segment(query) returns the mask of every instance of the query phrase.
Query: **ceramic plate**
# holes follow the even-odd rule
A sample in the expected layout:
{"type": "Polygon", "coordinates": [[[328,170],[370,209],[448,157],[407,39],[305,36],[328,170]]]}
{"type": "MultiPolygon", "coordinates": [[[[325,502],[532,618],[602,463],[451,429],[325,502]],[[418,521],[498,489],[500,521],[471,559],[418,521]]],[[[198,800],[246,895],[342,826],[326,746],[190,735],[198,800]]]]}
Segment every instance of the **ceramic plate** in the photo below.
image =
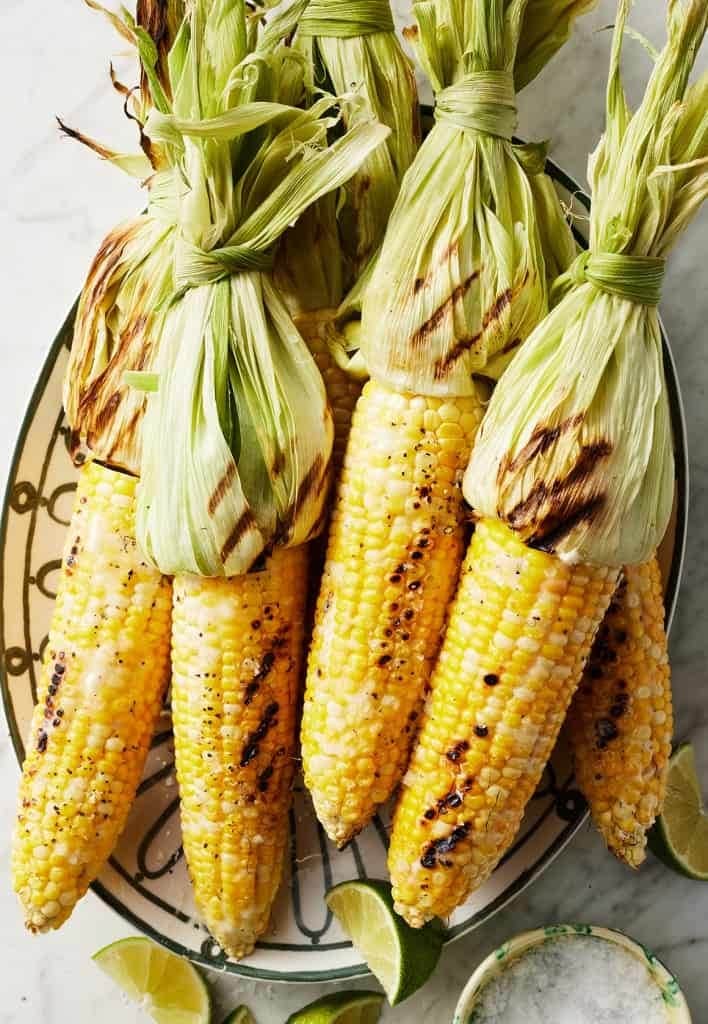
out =
{"type": "MultiPolygon", "coordinates": [[[[169,713],[166,708],[155,737],[145,775],[121,842],[93,889],[135,927],[195,961],[238,974],[272,980],[319,981],[363,975],[368,971],[329,913],[322,897],[331,884],[354,877],[386,877],[385,860],[389,818],[385,812],[343,852],[336,852],[318,827],[302,784],[297,785],[290,820],[291,837],[286,874],[269,931],[252,956],[239,964],[227,959],[196,918],[180,841],[178,806],[169,713]]],[[[71,313],[50,350],[23,424],[9,478],[0,534],[3,673],[2,688],[6,713],[19,760],[23,758],[23,739],[28,731],[40,663],[46,643],[65,530],[70,518],[76,475],[68,454],[68,430],[61,407],[61,383],[67,362],[72,324],[71,313]]],[[[561,743],[553,757],[515,843],[488,883],[451,917],[450,941],[480,924],[532,881],[568,841],[585,817],[585,804],[574,786],[567,754],[561,743]]],[[[685,431],[675,370],[667,344],[666,361],[677,449],[677,498],[673,523],[663,551],[669,617],[673,610],[684,545],[686,492],[685,431]]],[[[585,202],[579,188],[556,167],[549,169],[569,200],[585,202]]]]}

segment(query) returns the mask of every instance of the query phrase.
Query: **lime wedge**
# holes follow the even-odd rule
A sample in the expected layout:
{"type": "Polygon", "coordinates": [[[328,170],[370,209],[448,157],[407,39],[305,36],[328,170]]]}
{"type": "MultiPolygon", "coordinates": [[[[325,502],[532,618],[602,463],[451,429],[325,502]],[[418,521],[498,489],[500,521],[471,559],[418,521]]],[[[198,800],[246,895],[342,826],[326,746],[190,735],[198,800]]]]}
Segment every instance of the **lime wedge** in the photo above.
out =
{"type": "Polygon", "coordinates": [[[247,1007],[242,1004],[229,1014],[221,1024],[255,1024],[255,1020],[247,1007]]]}
{"type": "Polygon", "coordinates": [[[129,998],[139,1003],[160,1024],[209,1024],[211,1018],[209,993],[203,978],[190,962],[172,953],[143,937],[133,937],[114,942],[95,953],[92,958],[103,971],[108,974],[129,998]]]}
{"type": "Polygon", "coordinates": [[[376,1024],[380,1017],[383,997],[380,993],[363,991],[343,991],[338,993],[325,996],[306,1006],[289,1017],[286,1024],[335,1024],[376,1024]]]}
{"type": "Polygon", "coordinates": [[[331,889],[326,896],[328,906],[365,960],[369,968],[384,988],[390,1004],[395,1005],[409,997],[425,983],[437,965],[443,944],[444,930],[440,922],[434,921],[419,929],[412,929],[394,910],[390,884],[381,881],[369,880],[344,882],[331,889]]]}
{"type": "Polygon", "coordinates": [[[704,810],[699,781],[697,775],[693,747],[687,743],[679,746],[670,758],[667,792],[663,810],[648,837],[650,849],[670,867],[690,878],[708,881],[708,813],[704,810]]]}

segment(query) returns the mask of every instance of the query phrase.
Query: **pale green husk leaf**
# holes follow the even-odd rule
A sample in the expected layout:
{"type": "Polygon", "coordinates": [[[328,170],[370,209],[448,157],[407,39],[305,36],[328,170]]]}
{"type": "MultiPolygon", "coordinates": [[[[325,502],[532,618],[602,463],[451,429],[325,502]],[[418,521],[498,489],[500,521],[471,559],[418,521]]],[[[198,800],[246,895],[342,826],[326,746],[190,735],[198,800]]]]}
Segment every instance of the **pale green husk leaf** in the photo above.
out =
{"type": "Polygon", "coordinates": [[[332,355],[341,367],[361,376],[361,366],[353,364],[349,341],[340,332],[353,330],[360,319],[360,291],[378,251],[402,180],[420,145],[420,121],[414,72],[394,31],[383,29],[384,23],[394,24],[387,1],[378,4],[335,1],[328,4],[311,5],[296,37],[296,47],[306,57],[310,89],[315,97],[319,87],[330,87],[335,94],[351,90],[362,102],[344,112],[345,120],[351,127],[354,119],[373,117],[391,129],[385,146],[378,147],[336,197],[330,194],[311,208],[283,238],[276,264],[276,281],[293,313],[318,313],[329,320],[328,337],[340,334],[332,355]]]}
{"type": "MultiPolygon", "coordinates": [[[[103,241],[89,271],[77,309],[70,360],[64,383],[64,402],[77,458],[95,457],[137,475],[141,456],[141,428],[146,402],[145,394],[129,386],[125,372],[144,372],[155,356],[158,333],[153,329],[157,318],[169,303],[173,292],[172,264],[174,253],[175,232],[169,218],[158,217],[151,203],[150,213],[118,225],[103,241]]],[[[111,82],[124,100],[125,112],[140,126],[142,151],[122,155],[60,122],[62,130],[126,172],[149,183],[161,185],[161,175],[152,173],[164,157],[159,148],[151,145],[141,130],[152,102],[150,81],[157,81],[162,95],[168,90],[167,53],[179,27],[184,8],[181,0],[139,0],[135,20],[126,10],[116,14],[92,0],[87,5],[106,15],[125,41],[137,48],[138,32],[147,33],[153,44],[141,44],[154,62],[149,79],[145,74],[140,94],[120,84],[111,68],[111,82]]]]}
{"type": "MultiPolygon", "coordinates": [[[[385,138],[389,131],[372,120],[354,117],[334,144],[327,140],[340,118],[332,96],[325,96],[303,111],[282,102],[283,93],[294,97],[304,61],[289,48],[275,43],[248,53],[243,4],[233,0],[196,0],[170,57],[173,102],[169,111],[152,111],[145,132],[169,150],[173,161],[173,187],[161,182],[161,205],[176,212],[174,279],[178,297],[160,321],[158,389],[148,400],[136,526],[140,546],[163,571],[233,576],[248,570],[260,553],[275,544],[301,544],[318,529],[329,476],[332,424],[320,373],[264,269],[280,236],[313,202],[342,186],[385,138]]],[[[354,97],[339,104],[357,107],[360,102],[354,97]]]]}
{"type": "MultiPolygon", "coordinates": [[[[464,483],[465,496],[479,515],[501,517],[531,544],[556,552],[565,559],[615,566],[646,560],[661,540],[671,513],[674,484],[673,448],[657,309],[599,289],[575,269],[561,280],[558,291],[566,296],[531,336],[495,390],[464,483]]],[[[591,252],[655,258],[666,254],[708,193],[708,76],[687,89],[688,77],[706,29],[708,7],[703,0],[668,2],[668,41],[656,64],[640,107],[632,116],[621,84],[620,59],[629,0],[621,0],[616,23],[608,88],[606,130],[588,166],[592,193],[591,252]]],[[[642,288],[641,267],[631,284],[642,288]]]]}
{"type": "Polygon", "coordinates": [[[596,7],[598,0],[528,0],[524,16],[523,26],[516,57],[514,72],[516,90],[520,91],[534,79],[569,38],[576,20],[596,7]]]}
{"type": "Polygon", "coordinates": [[[364,301],[361,337],[364,358],[372,375],[399,390],[430,394],[474,394],[474,374],[497,375],[548,309],[548,277],[556,271],[563,247],[569,256],[575,251],[555,193],[532,184],[524,156],[512,147],[508,104],[500,73],[512,74],[526,5],[524,0],[418,0],[413,6],[418,25],[416,52],[437,93],[464,82],[471,73],[485,74],[486,99],[473,113],[463,105],[472,101],[465,93],[445,94],[445,119],[437,122],[405,178],[364,301]],[[544,253],[545,231],[540,222],[554,200],[557,206],[551,222],[566,240],[551,247],[548,267],[544,253]],[[464,118],[492,130],[499,123],[499,135],[457,126],[464,118]]]}
{"type": "MultiPolygon", "coordinates": [[[[313,71],[313,87],[322,74],[337,96],[352,90],[363,102],[345,113],[345,120],[351,126],[359,120],[373,117],[391,130],[385,145],[377,148],[345,187],[345,202],[340,213],[344,254],[348,262],[351,282],[356,280],[379,247],[404,174],[413,161],[420,142],[419,108],[413,66],[403,50],[395,31],[382,31],[344,38],[326,35],[298,37],[298,44],[306,54],[313,71]]],[[[329,5],[334,9],[344,7],[349,20],[356,26],[356,5],[335,0],[329,5]]]]}
{"type": "Polygon", "coordinates": [[[78,304],[68,368],[64,380],[63,402],[74,437],[74,447],[84,457],[90,455],[135,474],[139,473],[143,422],[146,395],[130,387],[125,378],[126,371],[142,371],[152,364],[159,339],[156,323],[173,294],[172,265],[175,232],[171,226],[149,215],[143,215],[118,226],[106,237],[91,267],[78,304]]]}

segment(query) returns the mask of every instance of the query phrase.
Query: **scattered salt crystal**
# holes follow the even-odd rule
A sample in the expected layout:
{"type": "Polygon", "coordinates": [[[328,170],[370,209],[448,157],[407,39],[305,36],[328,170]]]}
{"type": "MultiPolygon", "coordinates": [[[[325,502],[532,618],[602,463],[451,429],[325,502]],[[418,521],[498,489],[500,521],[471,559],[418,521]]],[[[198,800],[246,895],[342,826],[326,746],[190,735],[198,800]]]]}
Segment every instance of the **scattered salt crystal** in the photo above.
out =
{"type": "Polygon", "coordinates": [[[618,1024],[667,1024],[668,1020],[661,991],[642,962],[630,952],[608,941],[592,936],[570,935],[557,937],[519,957],[486,985],[472,1011],[468,1024],[618,1024]]]}

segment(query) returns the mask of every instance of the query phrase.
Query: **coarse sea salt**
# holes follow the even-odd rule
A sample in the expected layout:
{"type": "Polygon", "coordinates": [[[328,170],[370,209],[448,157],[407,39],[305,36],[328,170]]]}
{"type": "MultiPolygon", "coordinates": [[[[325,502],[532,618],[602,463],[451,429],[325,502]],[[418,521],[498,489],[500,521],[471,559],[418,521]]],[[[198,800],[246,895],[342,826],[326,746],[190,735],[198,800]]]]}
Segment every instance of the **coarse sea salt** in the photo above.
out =
{"type": "Polygon", "coordinates": [[[569,935],[554,938],[511,961],[506,968],[483,988],[467,1024],[619,1024],[667,1024],[668,1018],[660,989],[643,963],[629,951],[601,938],[579,935],[569,935]]]}

